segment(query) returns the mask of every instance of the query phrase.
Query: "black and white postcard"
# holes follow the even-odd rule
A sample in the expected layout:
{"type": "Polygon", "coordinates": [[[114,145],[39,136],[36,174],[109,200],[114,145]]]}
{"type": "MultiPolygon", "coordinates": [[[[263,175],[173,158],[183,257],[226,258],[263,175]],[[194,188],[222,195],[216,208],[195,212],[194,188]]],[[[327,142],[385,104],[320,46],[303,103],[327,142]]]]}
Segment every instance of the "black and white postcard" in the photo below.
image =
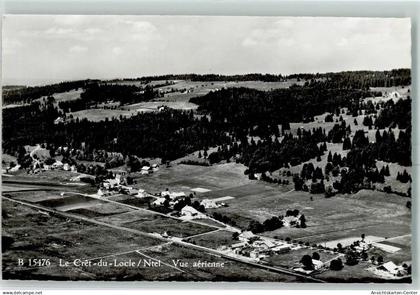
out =
{"type": "Polygon", "coordinates": [[[158,281],[324,283],[410,283],[412,263],[411,238],[412,129],[411,118],[411,22],[408,18],[199,16],[52,15],[7,15],[3,17],[2,54],[2,276],[4,280],[69,281],[158,281]]]}

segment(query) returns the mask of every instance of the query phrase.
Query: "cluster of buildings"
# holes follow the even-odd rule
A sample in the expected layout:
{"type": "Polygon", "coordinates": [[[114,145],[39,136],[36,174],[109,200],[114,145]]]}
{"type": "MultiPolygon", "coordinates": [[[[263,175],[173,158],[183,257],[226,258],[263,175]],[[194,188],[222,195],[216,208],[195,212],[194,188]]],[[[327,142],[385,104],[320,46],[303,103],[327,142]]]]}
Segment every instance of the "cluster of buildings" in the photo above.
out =
{"type": "Polygon", "coordinates": [[[226,251],[239,255],[247,257],[258,262],[259,261],[274,254],[279,254],[289,252],[291,249],[291,245],[277,240],[264,237],[256,236],[250,231],[243,231],[238,237],[239,242],[231,245],[227,248],[220,249],[226,251]]]}
{"type": "Polygon", "coordinates": [[[409,266],[406,264],[400,265],[396,265],[394,262],[390,261],[376,267],[376,272],[380,275],[385,276],[399,278],[410,275],[411,271],[409,266]]]}
{"type": "Polygon", "coordinates": [[[169,203],[170,206],[174,206],[177,201],[186,197],[186,194],[183,192],[178,192],[164,191],[160,193],[160,196],[157,196],[154,202],[152,202],[152,205],[158,206],[162,206],[167,199],[168,199],[169,203]]]}
{"type": "Polygon", "coordinates": [[[159,165],[157,164],[153,164],[150,166],[143,166],[140,171],[140,174],[144,175],[151,174],[154,172],[158,171],[159,169],[159,165]]]}
{"type": "Polygon", "coordinates": [[[141,189],[136,189],[131,186],[127,186],[126,175],[127,171],[121,170],[110,170],[113,174],[114,178],[105,179],[98,190],[98,196],[106,196],[111,194],[114,192],[122,193],[125,194],[140,197],[140,198],[145,197],[145,191],[141,189]]]}

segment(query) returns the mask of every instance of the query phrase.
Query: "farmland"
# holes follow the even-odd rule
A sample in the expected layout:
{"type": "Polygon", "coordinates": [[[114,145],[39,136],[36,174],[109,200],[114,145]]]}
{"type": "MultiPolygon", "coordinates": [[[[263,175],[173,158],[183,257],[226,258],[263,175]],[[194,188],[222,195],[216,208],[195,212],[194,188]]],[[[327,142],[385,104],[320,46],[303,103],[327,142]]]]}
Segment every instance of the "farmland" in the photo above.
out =
{"type": "MultiPolygon", "coordinates": [[[[335,89],[327,103],[320,103],[323,83],[292,78],[276,82],[253,81],[131,80],[103,81],[95,91],[110,91],[110,85],[128,86],[133,99],[123,102],[112,99],[89,101],[89,107],[66,113],[58,118],[53,110],[48,125],[54,133],[44,135],[42,130],[26,144],[48,152],[48,163],[17,146],[27,137],[27,128],[39,128],[26,125],[16,131],[10,125],[5,134],[13,139],[5,143],[10,154],[3,154],[2,233],[6,240],[3,262],[3,275],[7,279],[96,280],[186,280],[201,281],[346,282],[409,281],[408,268],[411,263],[411,177],[413,170],[401,151],[409,150],[404,140],[410,138],[411,126],[404,125],[406,118],[380,118],[386,107],[388,115],[404,111],[409,101],[409,86],[371,88],[372,94],[360,89],[335,89]],[[386,278],[377,271],[385,262],[394,262],[404,274],[386,278]],[[302,93],[311,97],[302,114],[294,111],[294,104],[284,104],[290,95],[302,100],[302,93]],[[51,262],[50,268],[16,264],[17,258],[26,260],[41,256],[51,262]],[[212,99],[226,103],[226,109],[201,101],[196,97],[212,99]],[[333,269],[332,262],[339,258],[344,264],[340,270],[333,269]],[[305,269],[304,256],[319,264],[305,269]],[[254,104],[259,100],[267,102],[266,109],[254,104]],[[241,107],[237,114],[230,114],[228,108],[234,108],[241,107]],[[375,126],[376,120],[384,122],[386,128],[375,126]],[[357,256],[355,264],[350,254],[357,256]],[[74,264],[79,259],[87,263],[74,264]],[[345,149],[345,140],[351,142],[345,149]],[[70,262],[63,267],[61,261],[70,262]]],[[[87,90],[79,89],[54,93],[52,105],[80,100],[87,90]]],[[[46,95],[37,100],[47,103],[46,95]]]]}

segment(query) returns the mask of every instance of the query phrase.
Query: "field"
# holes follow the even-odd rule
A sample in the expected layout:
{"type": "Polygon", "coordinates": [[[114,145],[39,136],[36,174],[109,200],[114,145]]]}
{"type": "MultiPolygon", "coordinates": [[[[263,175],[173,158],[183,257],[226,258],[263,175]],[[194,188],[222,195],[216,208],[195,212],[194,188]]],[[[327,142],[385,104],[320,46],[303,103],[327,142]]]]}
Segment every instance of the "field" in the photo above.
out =
{"type": "Polygon", "coordinates": [[[276,254],[264,260],[272,265],[284,267],[289,268],[299,267],[300,263],[299,262],[304,255],[308,255],[312,256],[313,252],[319,253],[321,262],[325,263],[337,257],[342,257],[342,254],[332,253],[325,251],[321,251],[317,249],[313,249],[305,247],[299,249],[290,251],[286,253],[280,254],[276,254]]]}
{"type": "MultiPolygon", "coordinates": [[[[159,106],[164,106],[175,109],[190,110],[196,109],[197,105],[190,103],[189,100],[194,97],[206,95],[208,93],[222,88],[237,87],[245,87],[257,89],[263,91],[267,91],[282,88],[287,88],[294,84],[302,84],[304,83],[293,80],[282,82],[243,81],[233,82],[216,81],[212,82],[198,82],[186,80],[174,80],[172,85],[165,86],[157,88],[164,96],[151,101],[122,106],[118,109],[114,110],[104,109],[100,108],[83,110],[70,113],[75,118],[83,119],[85,118],[91,121],[97,122],[105,119],[117,118],[121,116],[125,117],[129,117],[140,112],[146,112],[157,111],[159,106]]],[[[54,94],[57,102],[62,101],[76,99],[80,97],[80,90],[69,91],[69,92],[54,94]]],[[[123,81],[112,82],[113,84],[143,86],[149,85],[141,81],[134,81],[127,80],[123,81]]],[[[153,81],[148,84],[153,85],[164,84],[166,80],[160,81],[153,81]]]]}
{"type": "MultiPolygon", "coordinates": [[[[368,250],[369,257],[383,256],[385,260],[398,264],[411,263],[411,211],[406,203],[412,199],[403,196],[412,184],[398,182],[395,176],[405,170],[411,175],[413,169],[393,163],[375,162],[379,169],[388,164],[390,172],[383,184],[375,184],[375,189],[359,191],[353,194],[340,194],[327,198],[323,195],[294,190],[293,174],[299,174],[304,164],[309,163],[324,170],[329,152],[347,156],[342,143],[327,143],[327,151],[318,162],[315,158],[289,168],[282,168],[270,173],[271,177],[289,180],[289,184],[282,185],[249,179],[244,164],[222,162],[209,166],[183,164],[187,159],[207,163],[207,159],[199,158],[197,151],[171,162],[168,167],[161,165],[158,170],[146,175],[139,172],[128,173],[135,189],[144,189],[149,195],[145,197],[125,194],[124,188],[98,198],[98,183],[91,186],[71,179],[80,174],[68,171],[50,170],[34,174],[21,170],[4,177],[2,211],[2,233],[6,241],[3,253],[3,273],[5,279],[102,280],[258,281],[295,282],[300,280],[297,276],[266,270],[263,266],[271,266],[288,270],[298,267],[302,256],[318,252],[327,266],[334,257],[345,260],[344,255],[322,247],[335,248],[339,242],[346,247],[364,234],[374,247],[368,250]],[[306,227],[283,227],[259,233],[260,237],[290,241],[296,248],[286,253],[274,254],[253,265],[250,258],[227,257],[220,249],[239,242],[232,232],[249,230],[250,222],[264,223],[267,219],[286,215],[287,210],[296,210],[305,215],[306,227]],[[205,214],[226,222],[226,224],[209,219],[195,219],[191,216],[184,216],[172,205],[156,206],[152,203],[166,190],[192,196],[192,202],[210,199],[221,206],[205,209],[205,214]],[[51,268],[17,267],[16,258],[28,259],[41,256],[54,262],[51,268]],[[65,260],[84,259],[95,262],[94,266],[72,266],[65,268],[57,266],[60,258],[65,260]],[[224,267],[194,267],[196,261],[224,263],[224,267]],[[143,262],[135,267],[117,266],[128,261],[143,262]],[[153,261],[160,265],[155,267],[146,266],[144,261],[153,261]],[[390,185],[394,193],[384,193],[384,187],[390,185]],[[100,267],[105,262],[113,267],[100,267]],[[178,259],[182,264],[173,265],[178,259]]],[[[122,106],[115,110],[98,108],[73,112],[72,117],[94,121],[131,116],[141,112],[156,112],[160,106],[186,110],[196,110],[197,106],[189,102],[191,97],[201,96],[224,87],[247,87],[266,91],[288,87],[298,81],[276,82],[200,82],[173,80],[173,84],[157,88],[163,96],[152,101],[122,106]]],[[[348,109],[342,109],[340,116],[334,115],[333,122],[325,122],[326,113],[315,117],[314,122],[305,123],[297,122],[290,124],[290,132],[295,136],[300,128],[307,130],[321,127],[328,133],[341,118],[351,129],[351,138],[357,130],[363,130],[370,140],[374,142],[376,130],[363,126],[364,114],[354,117],[346,114],[348,109]]],[[[345,266],[341,272],[326,270],[312,275],[327,281],[381,281],[369,268],[373,266],[370,262],[361,261],[356,266],[345,266]]],[[[391,96],[364,99],[377,102],[396,99],[395,95],[405,97],[409,95],[408,88],[381,88],[376,90],[391,93],[391,96]]],[[[56,102],[79,99],[82,89],[54,94],[56,102]]],[[[118,84],[145,86],[143,82],[126,80],[114,82],[118,84]]],[[[16,160],[15,156],[3,155],[4,164],[16,160]]],[[[151,163],[161,163],[161,159],[146,159],[151,163]]],[[[163,84],[167,81],[152,81],[151,85],[163,84]]],[[[209,154],[219,147],[209,147],[209,154]]],[[[401,130],[394,128],[396,138],[401,130]]],[[[125,164],[118,169],[128,169],[125,164]]],[[[332,184],[332,177],[325,184],[332,184]]],[[[94,162],[78,161],[87,164],[94,162]]]]}
{"type": "Polygon", "coordinates": [[[227,163],[210,167],[193,165],[175,164],[168,168],[163,169],[148,175],[133,174],[134,179],[140,184],[138,186],[150,192],[160,192],[170,187],[171,191],[182,191],[195,193],[190,189],[201,188],[208,189],[212,192],[205,193],[209,195],[214,191],[218,189],[227,188],[235,186],[252,183],[244,173],[246,167],[242,165],[233,163],[227,163]]]}
{"type": "Polygon", "coordinates": [[[239,242],[232,239],[232,232],[225,231],[221,230],[211,233],[191,238],[186,239],[186,241],[202,246],[214,249],[218,249],[222,246],[229,246],[233,244],[239,242]]]}
{"type": "Polygon", "coordinates": [[[291,282],[297,279],[288,275],[278,274],[255,268],[253,268],[237,262],[221,258],[216,256],[204,254],[196,250],[187,248],[180,246],[169,245],[159,248],[152,248],[142,252],[145,254],[154,257],[168,264],[179,259],[183,263],[189,265],[182,269],[194,274],[196,276],[196,280],[213,281],[262,281],[285,282],[291,282]],[[204,262],[213,262],[224,263],[222,267],[193,267],[194,263],[199,261],[204,262]]]}
{"type": "Polygon", "coordinates": [[[104,120],[107,118],[110,119],[115,118],[119,118],[120,116],[127,117],[137,114],[137,111],[127,110],[120,110],[100,109],[85,109],[87,110],[83,110],[75,112],[70,113],[73,117],[75,119],[85,119],[85,118],[90,121],[97,122],[104,120]]]}

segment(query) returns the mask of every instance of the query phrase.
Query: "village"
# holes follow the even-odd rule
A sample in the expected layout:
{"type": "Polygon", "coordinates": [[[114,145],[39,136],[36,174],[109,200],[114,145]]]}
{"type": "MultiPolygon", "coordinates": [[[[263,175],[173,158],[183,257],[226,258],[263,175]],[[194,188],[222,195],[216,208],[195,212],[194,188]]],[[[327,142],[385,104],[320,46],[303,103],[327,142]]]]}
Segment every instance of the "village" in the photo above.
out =
{"type": "MultiPolygon", "coordinates": [[[[209,191],[201,188],[192,189],[188,192],[182,191],[172,191],[170,187],[162,191],[154,192],[147,191],[136,181],[128,181],[130,174],[126,169],[108,169],[108,178],[103,178],[97,186],[97,192],[88,195],[91,197],[105,200],[124,195],[134,200],[147,200],[147,210],[152,210],[183,221],[193,221],[199,224],[205,224],[209,223],[216,228],[230,233],[232,242],[227,245],[218,245],[215,250],[224,256],[262,265],[274,266],[270,263],[272,257],[281,257],[287,253],[302,252],[309,253],[296,258],[286,264],[288,269],[294,273],[312,276],[331,271],[339,271],[344,268],[350,268],[362,260],[369,264],[364,269],[379,277],[389,279],[399,279],[411,276],[411,267],[409,261],[396,264],[391,260],[386,260],[381,256],[368,258],[368,253],[374,253],[376,249],[392,252],[399,248],[380,243],[384,241],[363,234],[361,238],[345,239],[345,242],[330,243],[326,246],[285,238],[281,239],[253,233],[252,231],[232,225],[227,221],[219,218],[215,220],[215,215],[210,215],[207,211],[229,207],[229,201],[233,197],[227,196],[215,198],[208,198],[201,196],[209,191]]],[[[27,154],[33,159],[29,169],[25,169],[27,175],[36,175],[51,171],[70,173],[69,183],[77,183],[82,185],[86,178],[94,180],[92,176],[78,172],[75,164],[71,165],[58,160],[52,160],[47,149],[39,145],[32,147],[27,147],[27,154]]],[[[286,217],[280,216],[283,228],[295,228],[306,227],[301,220],[303,212],[288,210],[286,217]]],[[[152,235],[170,242],[181,242],[185,244],[194,243],[190,238],[183,238],[172,234],[170,228],[157,232],[151,232],[152,235]]],[[[149,177],[161,169],[169,169],[154,162],[149,166],[142,166],[138,174],[142,177],[149,177]]],[[[2,170],[5,178],[13,178],[13,174],[19,171],[20,166],[12,164],[2,170]]],[[[62,192],[60,196],[64,196],[67,192],[62,192]]],[[[66,147],[60,148],[66,151],[66,147]]]]}

